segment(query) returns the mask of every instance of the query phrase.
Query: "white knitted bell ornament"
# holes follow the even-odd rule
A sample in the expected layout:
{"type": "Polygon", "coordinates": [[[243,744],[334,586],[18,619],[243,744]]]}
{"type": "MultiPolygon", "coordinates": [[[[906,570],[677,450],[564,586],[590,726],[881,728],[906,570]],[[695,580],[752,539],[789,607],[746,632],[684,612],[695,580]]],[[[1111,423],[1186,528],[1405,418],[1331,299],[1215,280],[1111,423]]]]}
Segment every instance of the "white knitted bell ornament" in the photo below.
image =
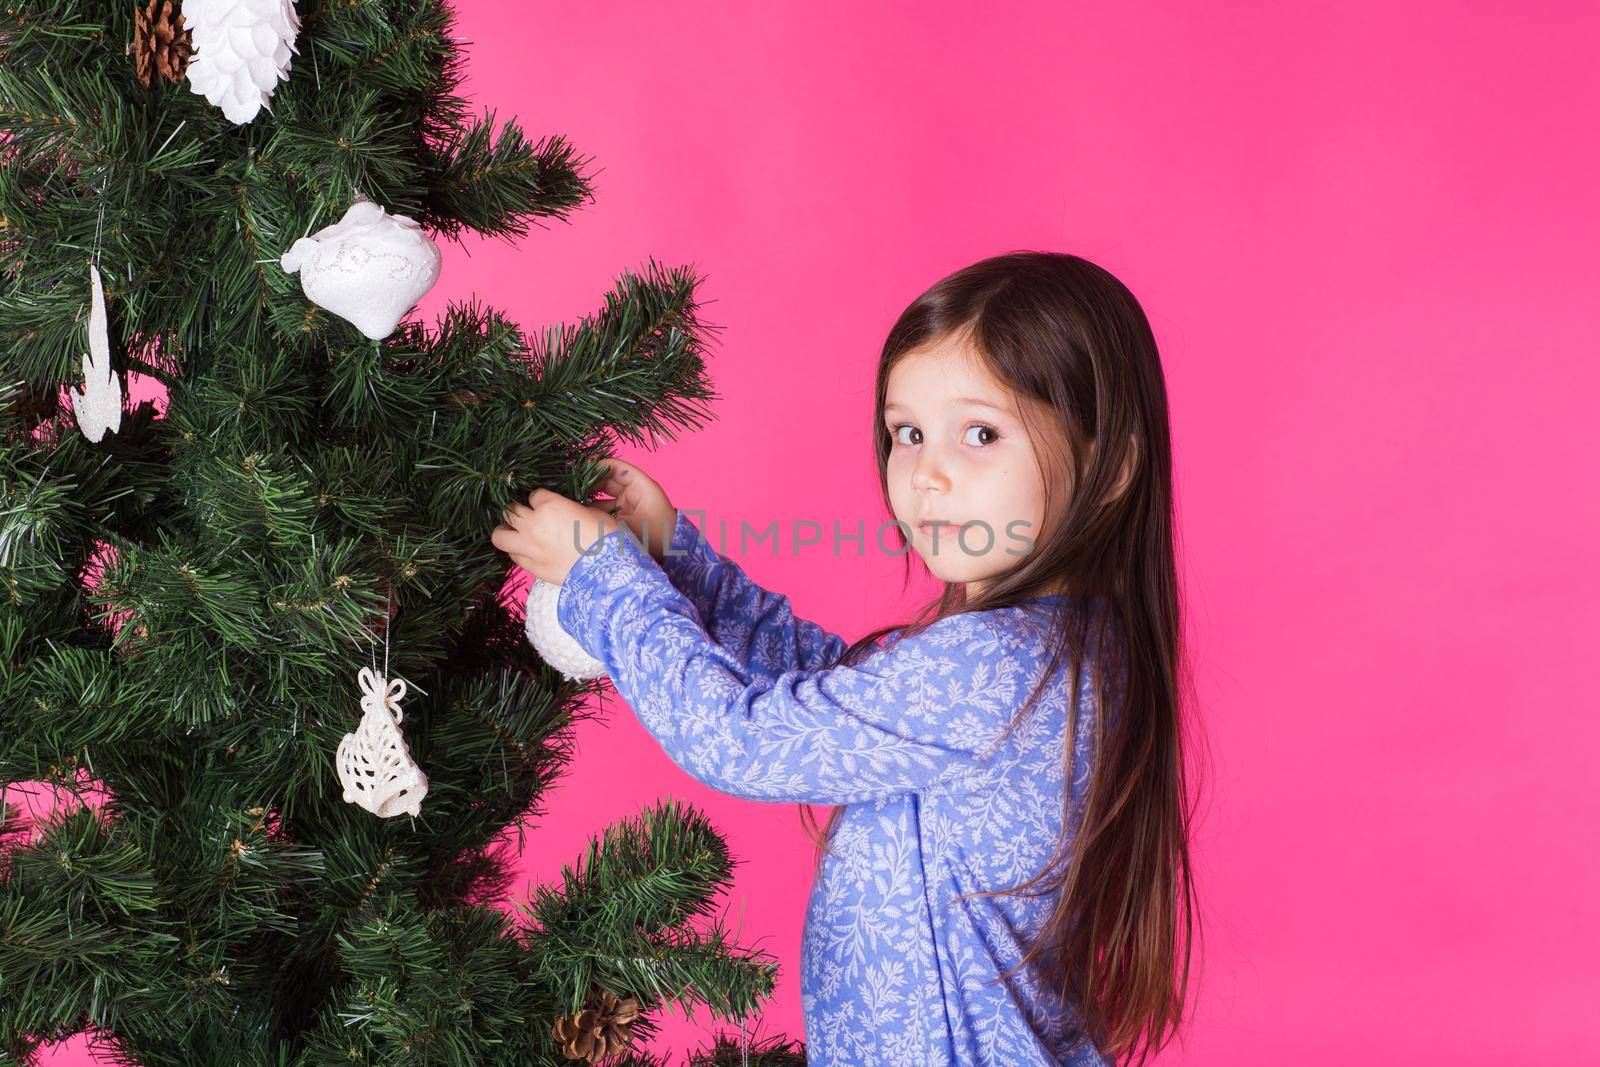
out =
{"type": "Polygon", "coordinates": [[[536,578],[529,590],[526,603],[525,631],[529,641],[542,658],[569,680],[586,681],[606,676],[605,664],[592,656],[561,626],[557,612],[557,603],[561,587],[536,578]]]}
{"type": "Polygon", "coordinates": [[[300,22],[292,0],[182,0],[181,13],[185,27],[190,31],[193,51],[185,73],[193,92],[204,96],[212,104],[221,107],[226,117],[237,126],[252,121],[267,102],[280,81],[287,80],[300,22]]]}
{"type": "Polygon", "coordinates": [[[281,257],[281,268],[288,273],[299,272],[303,291],[310,301],[352,323],[368,338],[379,341],[393,332],[400,320],[439,279],[443,255],[412,217],[389,213],[369,200],[357,199],[339,221],[295,242],[281,257]]]}
{"type": "Polygon", "coordinates": [[[355,732],[345,734],[336,752],[336,770],[343,788],[343,799],[384,818],[405,814],[416,816],[428,789],[428,778],[411,758],[399,724],[404,716],[398,702],[406,693],[406,684],[402,679],[386,680],[366,666],[359,670],[363,716],[355,732]]]}

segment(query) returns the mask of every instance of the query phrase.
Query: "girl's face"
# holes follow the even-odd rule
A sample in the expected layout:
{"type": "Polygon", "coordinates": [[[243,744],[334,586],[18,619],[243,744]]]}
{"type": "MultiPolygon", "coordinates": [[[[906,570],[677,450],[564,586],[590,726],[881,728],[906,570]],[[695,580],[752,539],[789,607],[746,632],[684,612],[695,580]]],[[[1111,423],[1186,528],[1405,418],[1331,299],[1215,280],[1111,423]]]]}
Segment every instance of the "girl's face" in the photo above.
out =
{"type": "Polygon", "coordinates": [[[1042,538],[1045,515],[1044,491],[1048,478],[1059,498],[1070,491],[1068,471],[1062,458],[1065,441],[1046,405],[1018,395],[993,377],[959,335],[937,341],[902,357],[890,371],[882,417],[892,439],[887,468],[889,493],[895,516],[910,532],[911,544],[935,576],[945,582],[966,583],[969,596],[981,592],[987,582],[1017,566],[1042,538]],[[1036,452],[1022,414],[1054,447],[1036,452]],[[930,519],[953,525],[927,525],[930,519]]]}

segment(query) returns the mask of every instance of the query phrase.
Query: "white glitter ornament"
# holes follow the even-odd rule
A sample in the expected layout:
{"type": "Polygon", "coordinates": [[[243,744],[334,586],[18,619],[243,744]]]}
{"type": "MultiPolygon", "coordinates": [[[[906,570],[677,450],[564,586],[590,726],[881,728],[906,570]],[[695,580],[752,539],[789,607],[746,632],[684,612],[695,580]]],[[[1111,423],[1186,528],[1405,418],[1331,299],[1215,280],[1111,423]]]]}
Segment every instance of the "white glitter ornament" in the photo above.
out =
{"type": "Polygon", "coordinates": [[[307,237],[299,238],[280,259],[285,273],[300,273],[303,291],[310,301],[351,322],[367,337],[378,341],[393,332],[400,320],[438,280],[442,262],[441,252],[410,216],[389,213],[375,203],[358,198],[340,220],[307,237]]]}
{"type": "Polygon", "coordinates": [[[557,613],[557,604],[561,586],[536,579],[529,591],[526,603],[525,631],[529,641],[542,658],[569,680],[586,681],[605,676],[607,672],[603,662],[590,655],[561,625],[557,613]]]}
{"type": "Polygon", "coordinates": [[[362,718],[356,732],[345,734],[337,750],[336,765],[345,801],[354,803],[383,818],[404,814],[417,815],[428,788],[428,778],[412,760],[399,724],[403,716],[398,701],[405,696],[406,684],[402,679],[387,681],[365,666],[360,671],[362,718]]]}
{"type": "Polygon", "coordinates": [[[191,32],[192,54],[185,73],[193,91],[221,108],[227,118],[239,126],[251,121],[267,103],[280,80],[286,80],[300,25],[292,0],[183,0],[181,12],[185,27],[191,32]]]}
{"type": "Polygon", "coordinates": [[[96,266],[91,262],[91,305],[88,321],[89,353],[82,356],[84,383],[82,391],[69,387],[69,393],[79,427],[89,441],[99,442],[107,431],[116,432],[120,427],[122,404],[121,384],[111,365],[106,311],[101,277],[96,266]]]}

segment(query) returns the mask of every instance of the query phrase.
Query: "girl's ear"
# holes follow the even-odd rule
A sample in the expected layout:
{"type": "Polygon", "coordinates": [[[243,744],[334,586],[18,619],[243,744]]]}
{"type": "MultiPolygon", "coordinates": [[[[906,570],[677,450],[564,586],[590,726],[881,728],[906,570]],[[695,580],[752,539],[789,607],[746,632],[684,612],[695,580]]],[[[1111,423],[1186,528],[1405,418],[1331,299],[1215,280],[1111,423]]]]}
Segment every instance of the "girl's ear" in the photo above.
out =
{"type": "Polygon", "coordinates": [[[1129,451],[1125,454],[1124,461],[1110,499],[1114,501],[1122,496],[1130,484],[1138,465],[1138,440],[1135,435],[1129,434],[1129,451]]]}

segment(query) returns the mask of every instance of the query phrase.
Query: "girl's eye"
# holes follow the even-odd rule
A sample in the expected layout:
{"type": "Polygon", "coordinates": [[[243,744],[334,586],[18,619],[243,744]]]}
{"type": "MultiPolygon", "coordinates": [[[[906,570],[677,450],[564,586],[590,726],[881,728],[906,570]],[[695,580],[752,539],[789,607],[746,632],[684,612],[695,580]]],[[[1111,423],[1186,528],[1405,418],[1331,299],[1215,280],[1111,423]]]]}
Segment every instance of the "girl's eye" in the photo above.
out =
{"type": "Polygon", "coordinates": [[[907,424],[901,424],[891,427],[891,434],[897,444],[908,445],[916,443],[915,441],[910,441],[901,436],[901,431],[909,430],[918,435],[920,440],[920,431],[914,426],[907,424]]]}
{"type": "Polygon", "coordinates": [[[968,428],[969,435],[973,431],[987,431],[991,436],[989,441],[972,441],[968,438],[969,442],[976,447],[982,447],[983,445],[991,442],[999,437],[998,432],[992,427],[982,424],[976,424],[968,428]]]}
{"type": "MultiPolygon", "coordinates": [[[[974,424],[968,428],[963,440],[975,447],[983,447],[998,439],[1000,434],[994,427],[983,424],[974,424]],[[988,439],[973,439],[972,435],[974,431],[989,434],[988,439]]],[[[910,424],[899,424],[890,428],[895,443],[909,446],[920,442],[921,432],[918,428],[910,424]],[[909,431],[915,435],[915,439],[908,439],[902,435],[901,431],[909,431]]]]}

